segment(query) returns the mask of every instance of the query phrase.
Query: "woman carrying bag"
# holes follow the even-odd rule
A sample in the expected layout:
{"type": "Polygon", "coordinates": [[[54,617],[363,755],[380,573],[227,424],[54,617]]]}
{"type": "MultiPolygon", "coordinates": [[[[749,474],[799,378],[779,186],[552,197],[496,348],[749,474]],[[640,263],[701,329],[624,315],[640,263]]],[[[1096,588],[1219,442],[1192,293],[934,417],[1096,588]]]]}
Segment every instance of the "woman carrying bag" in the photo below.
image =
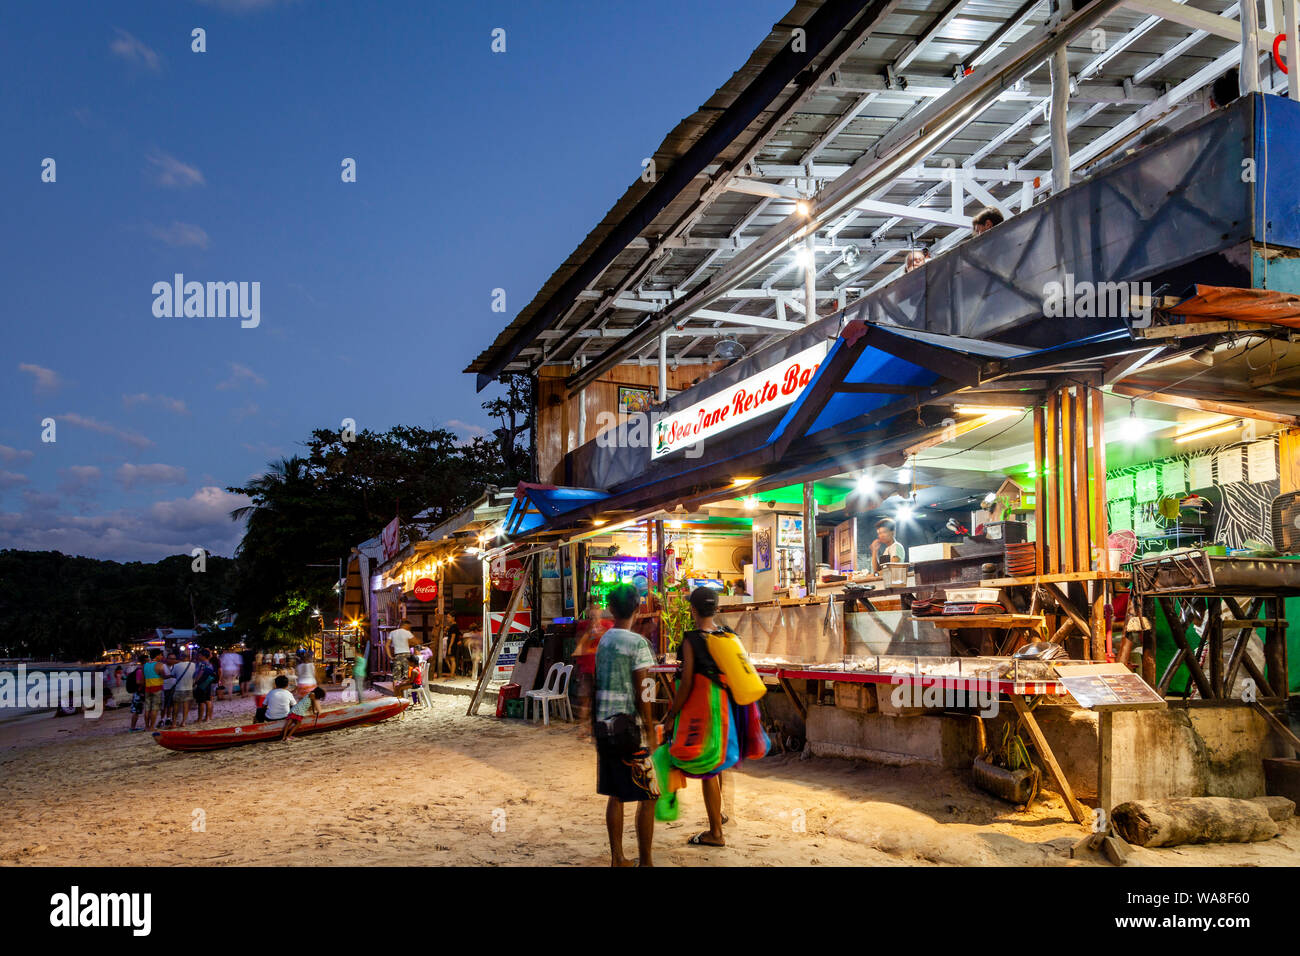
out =
{"type": "Polygon", "coordinates": [[[673,767],[700,780],[710,829],[689,839],[690,845],[724,847],[721,773],[746,759],[757,759],[767,753],[769,742],[760,724],[757,701],[765,689],[733,631],[713,622],[719,600],[716,590],[698,586],[689,597],[695,627],[684,634],[680,650],[681,670],[676,693],[662,722],[673,767]]]}

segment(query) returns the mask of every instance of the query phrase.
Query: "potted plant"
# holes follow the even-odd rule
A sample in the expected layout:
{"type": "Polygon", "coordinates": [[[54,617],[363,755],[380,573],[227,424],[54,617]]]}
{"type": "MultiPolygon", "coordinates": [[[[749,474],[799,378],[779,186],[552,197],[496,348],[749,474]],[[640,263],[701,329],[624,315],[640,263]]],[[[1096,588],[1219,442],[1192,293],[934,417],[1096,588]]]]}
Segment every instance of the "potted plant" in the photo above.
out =
{"type": "Polygon", "coordinates": [[[972,768],[975,784],[988,793],[1018,805],[1029,806],[1037,795],[1042,774],[1030,757],[1027,746],[1018,731],[1018,726],[1007,723],[1003,728],[1000,744],[995,748],[990,748],[975,759],[972,768]]]}

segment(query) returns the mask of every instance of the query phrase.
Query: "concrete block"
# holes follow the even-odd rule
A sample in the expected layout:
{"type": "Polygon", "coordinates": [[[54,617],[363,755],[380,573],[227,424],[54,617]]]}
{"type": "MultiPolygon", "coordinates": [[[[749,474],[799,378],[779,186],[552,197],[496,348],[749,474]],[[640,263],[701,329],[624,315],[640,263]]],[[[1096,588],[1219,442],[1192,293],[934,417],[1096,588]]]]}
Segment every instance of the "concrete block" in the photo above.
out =
{"type": "Polygon", "coordinates": [[[1264,758],[1263,763],[1267,794],[1287,798],[1300,804],[1300,760],[1285,758],[1264,758]]]}
{"type": "Polygon", "coordinates": [[[977,733],[973,718],[947,717],[931,713],[926,716],[908,717],[888,717],[881,713],[863,713],[829,706],[813,706],[809,710],[807,723],[809,744],[813,755],[860,759],[891,765],[928,764],[951,768],[968,768],[976,755],[977,733]]]}

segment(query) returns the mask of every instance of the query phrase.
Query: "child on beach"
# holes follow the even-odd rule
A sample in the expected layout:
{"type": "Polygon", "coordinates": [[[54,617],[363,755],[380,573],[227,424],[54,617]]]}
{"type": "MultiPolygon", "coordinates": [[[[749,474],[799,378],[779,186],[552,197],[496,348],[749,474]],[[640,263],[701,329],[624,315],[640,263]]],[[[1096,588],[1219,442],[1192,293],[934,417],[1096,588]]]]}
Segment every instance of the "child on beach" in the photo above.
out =
{"type": "Polygon", "coordinates": [[[291,740],[294,733],[307,714],[311,713],[314,717],[318,717],[320,713],[319,701],[325,699],[326,691],[318,686],[295,703],[286,718],[281,742],[291,740]]]}
{"type": "Polygon", "coordinates": [[[412,702],[414,706],[421,706],[420,701],[420,691],[423,685],[425,668],[423,662],[417,657],[413,657],[409,672],[412,702]]]}

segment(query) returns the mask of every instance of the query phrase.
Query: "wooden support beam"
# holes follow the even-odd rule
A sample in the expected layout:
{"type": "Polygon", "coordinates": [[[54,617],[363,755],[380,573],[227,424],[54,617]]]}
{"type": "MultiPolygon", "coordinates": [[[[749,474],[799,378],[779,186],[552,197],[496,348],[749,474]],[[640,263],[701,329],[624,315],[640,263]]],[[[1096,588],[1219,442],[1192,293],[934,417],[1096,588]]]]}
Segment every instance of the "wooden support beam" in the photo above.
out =
{"type": "MultiPolygon", "coordinates": [[[[1047,573],[1047,485],[1045,475],[1045,411],[1043,405],[1036,405],[1033,412],[1034,446],[1033,459],[1035,472],[1034,479],[1035,503],[1035,560],[1036,574],[1041,575],[1047,573]]],[[[1036,588],[1034,597],[1037,602],[1038,592],[1036,588]]]]}
{"type": "Polygon", "coordinates": [[[1098,571],[1111,571],[1108,545],[1108,524],[1106,488],[1106,454],[1104,430],[1104,418],[1103,395],[1100,389],[1090,389],[1091,402],[1093,459],[1093,491],[1095,531],[1093,539],[1100,550],[1098,571]]]}
{"type": "Polygon", "coordinates": [[[1280,736],[1286,744],[1290,746],[1296,754],[1300,756],[1300,739],[1292,732],[1287,724],[1282,721],[1266,707],[1258,701],[1253,701],[1252,708],[1263,717],[1270,728],[1280,736]]]}
{"type": "Polygon", "coordinates": [[[1046,766],[1050,776],[1067,805],[1068,810],[1075,823],[1084,824],[1086,818],[1083,808],[1079,803],[1030,708],[1021,695],[1011,694],[1010,699],[1017,713],[1030,736],[1033,746],[1046,766]]]}
{"type": "MultiPolygon", "coordinates": [[[[484,655],[482,670],[474,695],[467,710],[467,716],[476,716],[505,640],[509,634],[520,605],[525,588],[523,582],[531,579],[532,566],[535,559],[535,555],[529,555],[524,560],[519,586],[512,591],[504,614],[500,631],[492,641],[490,652],[484,655]]],[[[490,600],[490,592],[485,597],[485,602],[490,600]]],[[[490,633],[490,629],[485,635],[485,642],[490,633]]],[[[487,620],[490,625],[490,612],[487,620]]]]}
{"type": "Polygon", "coordinates": [[[1190,646],[1182,620],[1174,611],[1171,599],[1163,595],[1157,598],[1169,624],[1172,637],[1180,649],[1184,652],[1182,662],[1185,663],[1203,699],[1212,701],[1216,696],[1212,686],[1196,658],[1196,653],[1190,646]]]}
{"type": "Polygon", "coordinates": [[[1074,489],[1074,545],[1076,570],[1089,570],[1091,566],[1091,549],[1092,541],[1088,481],[1087,430],[1086,412],[1087,406],[1087,389],[1082,385],[1076,387],[1072,402],[1073,414],[1071,439],[1073,448],[1072,456],[1074,489]]]}
{"type": "Polygon", "coordinates": [[[1113,393],[1127,397],[1140,398],[1174,406],[1236,417],[1252,419],[1291,426],[1300,425],[1300,417],[1267,411],[1248,405],[1230,403],[1201,398],[1184,393],[1167,390],[1163,391],[1152,391],[1141,385],[1126,385],[1122,384],[1113,386],[1113,393]]]}
{"type": "Polygon", "coordinates": [[[1054,391],[1047,397],[1045,442],[1046,450],[1046,484],[1047,492],[1046,515],[1047,526],[1046,531],[1040,529],[1037,534],[1045,534],[1048,550],[1048,562],[1047,573],[1058,573],[1062,572],[1060,554],[1060,519],[1058,467],[1059,393],[1054,391]]]}

